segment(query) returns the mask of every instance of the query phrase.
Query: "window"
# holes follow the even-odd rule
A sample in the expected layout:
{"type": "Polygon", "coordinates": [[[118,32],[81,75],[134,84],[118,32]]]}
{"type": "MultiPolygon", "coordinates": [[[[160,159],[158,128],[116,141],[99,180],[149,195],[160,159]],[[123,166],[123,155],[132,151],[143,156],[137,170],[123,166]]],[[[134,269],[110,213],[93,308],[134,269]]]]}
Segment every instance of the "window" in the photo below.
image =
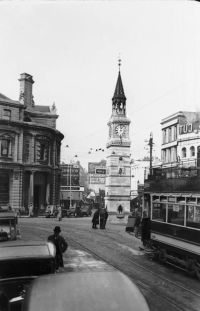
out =
{"type": "Polygon", "coordinates": [[[11,118],[11,110],[7,109],[4,109],[3,112],[3,119],[10,120],[11,118]]]}
{"type": "Polygon", "coordinates": [[[182,158],[185,158],[187,154],[186,149],[184,146],[182,149],[182,158]]]}
{"type": "Polygon", "coordinates": [[[198,228],[200,229],[200,206],[191,205],[187,205],[186,216],[186,225],[187,227],[198,228]]]}
{"type": "Polygon", "coordinates": [[[193,157],[195,156],[195,148],[196,147],[192,146],[190,148],[190,156],[193,157]]]}
{"type": "Polygon", "coordinates": [[[49,154],[49,145],[48,141],[42,139],[38,139],[37,141],[36,139],[36,161],[42,162],[42,164],[47,164],[48,162],[49,156],[48,152],[49,154]]]}
{"type": "Polygon", "coordinates": [[[10,140],[6,139],[2,139],[1,142],[1,156],[8,157],[10,153],[10,140]]]}
{"type": "Polygon", "coordinates": [[[168,204],[168,209],[167,222],[179,225],[184,225],[184,217],[185,205],[175,204],[168,204]]]}
{"type": "Polygon", "coordinates": [[[163,144],[167,143],[166,142],[166,130],[163,130],[163,144]]]}
{"type": "Polygon", "coordinates": [[[172,140],[172,131],[170,127],[168,130],[168,142],[171,142],[172,140]]]}
{"type": "Polygon", "coordinates": [[[174,140],[178,139],[177,138],[177,128],[178,127],[174,126],[174,140]]]}
{"type": "Polygon", "coordinates": [[[153,203],[152,218],[152,220],[156,220],[164,222],[166,222],[166,204],[162,203],[153,203]]]}

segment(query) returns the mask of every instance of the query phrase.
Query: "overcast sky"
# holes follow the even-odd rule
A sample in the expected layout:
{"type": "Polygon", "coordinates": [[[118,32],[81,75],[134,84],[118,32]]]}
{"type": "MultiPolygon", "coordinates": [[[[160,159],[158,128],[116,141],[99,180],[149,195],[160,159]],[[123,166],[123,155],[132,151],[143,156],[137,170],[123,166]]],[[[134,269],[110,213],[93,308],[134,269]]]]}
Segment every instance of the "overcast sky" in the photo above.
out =
{"type": "Polygon", "coordinates": [[[127,115],[131,120],[130,136],[132,143],[131,152],[134,159],[141,158],[147,154],[144,140],[149,138],[149,133],[153,132],[155,147],[154,155],[160,156],[161,133],[160,126],[161,119],[180,110],[191,111],[200,111],[200,3],[191,1],[151,1],[53,1],[37,2],[26,1],[0,2],[0,92],[14,100],[18,100],[19,94],[19,75],[24,72],[31,74],[34,79],[33,94],[36,105],[51,105],[55,102],[59,116],[56,127],[65,135],[61,156],[62,160],[69,161],[76,153],[84,166],[90,161],[99,160],[106,155],[101,151],[88,155],[89,148],[105,148],[108,137],[108,128],[107,123],[111,115],[112,99],[118,75],[118,54],[122,60],[121,73],[124,89],[127,99],[127,115]],[[63,148],[67,144],[71,148],[63,148]]]}

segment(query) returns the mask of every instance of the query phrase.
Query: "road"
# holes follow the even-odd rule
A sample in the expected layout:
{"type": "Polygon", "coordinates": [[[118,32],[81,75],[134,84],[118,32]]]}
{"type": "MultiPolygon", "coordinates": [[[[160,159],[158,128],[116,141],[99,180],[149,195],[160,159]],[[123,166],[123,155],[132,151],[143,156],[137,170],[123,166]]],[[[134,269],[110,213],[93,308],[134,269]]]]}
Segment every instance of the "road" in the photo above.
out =
{"type": "Polygon", "coordinates": [[[200,311],[200,281],[189,277],[183,272],[171,267],[162,265],[155,261],[150,260],[140,249],[141,241],[125,231],[125,225],[108,221],[106,230],[95,230],[91,228],[91,218],[65,218],[59,223],[56,219],[36,218],[20,218],[19,221],[22,236],[22,240],[37,240],[46,239],[52,232],[55,225],[60,225],[62,230],[62,234],[68,242],[69,247],[64,256],[65,270],[67,272],[78,270],[88,271],[95,270],[108,270],[117,269],[121,271],[125,274],[138,286],[145,297],[152,311],[160,311],[161,309],[165,311],[174,311],[178,310],[183,311],[200,311]]]}

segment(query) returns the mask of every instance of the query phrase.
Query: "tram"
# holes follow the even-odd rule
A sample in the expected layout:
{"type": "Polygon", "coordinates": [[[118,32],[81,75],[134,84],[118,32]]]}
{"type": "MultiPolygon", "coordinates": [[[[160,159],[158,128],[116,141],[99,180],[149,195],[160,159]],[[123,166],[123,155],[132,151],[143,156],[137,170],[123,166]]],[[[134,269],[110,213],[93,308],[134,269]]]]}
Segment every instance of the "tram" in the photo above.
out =
{"type": "Polygon", "coordinates": [[[150,219],[151,225],[150,239],[149,244],[154,252],[154,256],[161,261],[178,267],[186,271],[191,275],[196,275],[200,280],[200,170],[196,167],[192,167],[188,166],[188,167],[164,169],[154,169],[151,175],[148,176],[144,190],[144,208],[148,211],[148,215],[150,219]]]}

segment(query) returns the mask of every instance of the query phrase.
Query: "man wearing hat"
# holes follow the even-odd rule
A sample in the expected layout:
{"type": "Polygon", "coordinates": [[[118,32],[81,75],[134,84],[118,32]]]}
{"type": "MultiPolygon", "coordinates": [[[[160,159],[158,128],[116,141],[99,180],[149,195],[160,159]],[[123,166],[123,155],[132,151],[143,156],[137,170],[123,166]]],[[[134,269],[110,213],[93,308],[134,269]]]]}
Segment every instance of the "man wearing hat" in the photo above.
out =
{"type": "Polygon", "coordinates": [[[63,253],[67,250],[68,246],[67,242],[65,240],[60,234],[61,230],[60,226],[55,226],[54,230],[54,234],[49,236],[48,239],[48,241],[52,242],[55,246],[56,250],[56,270],[59,270],[59,267],[63,268],[64,267],[63,258],[63,253]]]}

